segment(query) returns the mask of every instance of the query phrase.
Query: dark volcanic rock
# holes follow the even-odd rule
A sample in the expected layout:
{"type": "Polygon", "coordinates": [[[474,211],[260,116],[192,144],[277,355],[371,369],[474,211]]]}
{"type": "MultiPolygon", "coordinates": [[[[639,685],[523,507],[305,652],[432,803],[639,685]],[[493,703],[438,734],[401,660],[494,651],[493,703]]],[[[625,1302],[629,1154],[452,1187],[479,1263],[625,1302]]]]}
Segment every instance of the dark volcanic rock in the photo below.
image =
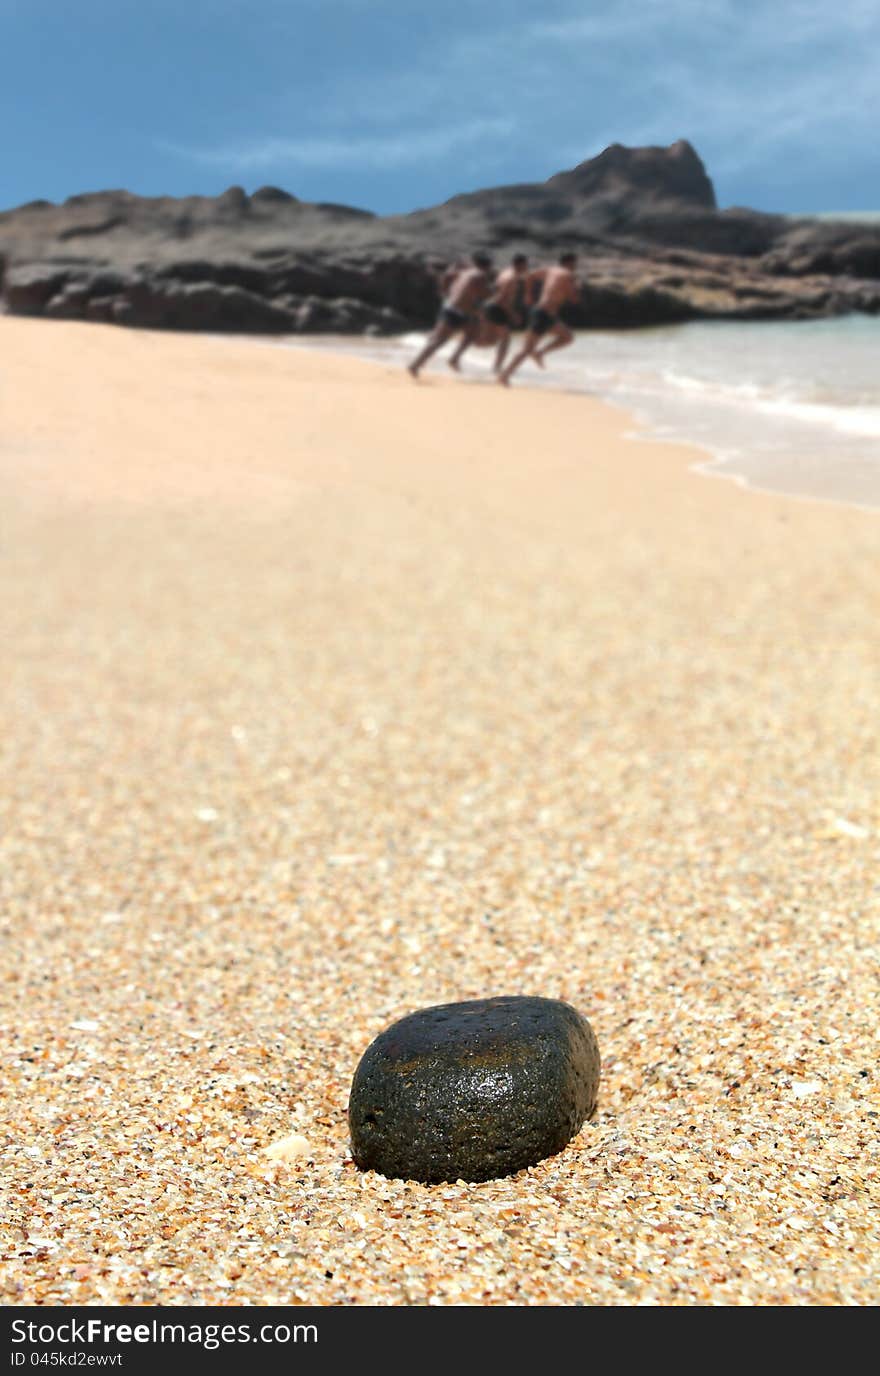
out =
{"type": "Polygon", "coordinates": [[[43,313],[50,318],[61,319],[81,319],[85,313],[89,299],[89,295],[83,283],[75,281],[67,282],[62,291],[53,295],[45,305],[43,313]]]}
{"type": "Polygon", "coordinates": [[[322,298],[351,294],[358,277],[346,263],[326,263],[311,257],[304,257],[274,264],[271,269],[271,288],[276,294],[284,293],[322,298]]]}
{"type": "Polygon", "coordinates": [[[268,295],[270,290],[270,279],[266,269],[258,265],[235,261],[196,259],[175,259],[153,270],[150,275],[159,281],[170,279],[176,279],[183,282],[239,287],[259,295],[268,295]]]}
{"type": "Polygon", "coordinates": [[[254,333],[289,332],[295,327],[290,312],[257,294],[239,287],[221,285],[211,282],[183,282],[146,278],[132,284],[113,306],[113,317],[117,323],[167,329],[254,333]]]}
{"type": "Polygon", "coordinates": [[[389,258],[382,258],[370,264],[364,285],[358,294],[365,300],[377,305],[387,305],[405,320],[422,325],[433,323],[437,307],[437,278],[424,262],[400,255],[389,258]]]}
{"type": "Polygon", "coordinates": [[[567,172],[560,173],[549,179],[546,186],[559,193],[587,197],[614,195],[632,197],[634,193],[642,200],[676,201],[711,209],[716,207],[714,188],[702,161],[688,141],[680,140],[667,147],[630,148],[619,144],[612,144],[600,154],[567,172]]]}
{"type": "Polygon", "coordinates": [[[407,321],[391,308],[370,306],[357,299],[342,297],[327,299],[309,296],[297,304],[291,303],[293,326],[300,333],[315,333],[388,335],[399,333],[407,328],[407,321]]]}
{"type": "Polygon", "coordinates": [[[516,250],[546,262],[565,248],[579,252],[583,295],[569,317],[580,328],[619,328],[695,319],[793,319],[878,309],[880,225],[789,217],[736,208],[719,210],[707,171],[692,145],[681,139],[667,147],[627,148],[618,144],[545,182],[487,188],[411,214],[381,217],[352,207],[304,202],[276,187],[262,187],[251,196],[237,186],[216,197],[140,197],[121,189],[71,196],[62,206],[41,202],[0,213],[0,264],[7,263],[2,288],[5,307],[13,312],[116,321],[159,328],[276,332],[286,330],[374,333],[428,327],[437,314],[439,270],[481,248],[494,253],[499,266],[516,250]],[[116,274],[116,280],[98,282],[97,272],[116,274]]]}
{"type": "Polygon", "coordinates": [[[250,210],[250,200],[243,188],[239,186],[232,186],[217,198],[217,210],[221,215],[236,217],[247,214],[250,210]]]}
{"type": "Polygon", "coordinates": [[[768,251],[778,239],[785,223],[783,217],[738,209],[711,212],[698,208],[664,206],[650,209],[636,204],[627,208],[627,214],[618,218],[617,225],[619,232],[657,246],[691,249],[701,253],[745,258],[754,257],[768,251]]]}
{"type": "Polygon", "coordinates": [[[80,237],[98,237],[109,233],[124,223],[124,217],[117,215],[111,215],[94,222],[76,225],[59,230],[58,239],[63,242],[80,237]]]}
{"type": "Polygon", "coordinates": [[[565,309],[565,318],[575,328],[606,328],[623,329],[652,325],[670,324],[696,318],[698,313],[685,297],[652,284],[637,284],[595,285],[588,280],[582,287],[579,302],[565,309]]]}
{"type": "Polygon", "coordinates": [[[32,264],[21,266],[10,266],[4,274],[3,287],[5,304],[11,312],[26,315],[39,315],[50,300],[65,286],[71,275],[70,269],[49,264],[32,264]]]}
{"type": "Polygon", "coordinates": [[[426,1008],[389,1026],[367,1049],[354,1075],[348,1111],[355,1164],[390,1176],[432,1183],[460,1179],[476,1181],[512,1174],[562,1150],[595,1108],[600,1069],[599,1050],[589,1024],[568,1004],[545,998],[510,996],[426,1008]]]}
{"type": "Polygon", "coordinates": [[[251,203],[275,205],[286,203],[292,203],[296,201],[296,197],[278,187],[267,185],[259,188],[251,195],[251,203]]]}
{"type": "Polygon", "coordinates": [[[95,296],[89,298],[84,309],[83,318],[93,322],[102,323],[115,323],[114,309],[117,298],[110,296],[95,296]]]}
{"type": "Polygon", "coordinates": [[[571,170],[558,173],[543,183],[495,187],[455,197],[444,206],[409,217],[425,229],[442,211],[481,215],[506,237],[529,237],[535,229],[556,236],[562,231],[581,234],[615,229],[635,217],[653,213],[661,217],[700,212],[712,214],[716,207],[714,188],[699,157],[688,142],[682,140],[668,147],[627,148],[617,143],[571,170]]]}
{"type": "Polygon", "coordinates": [[[89,297],[115,295],[125,290],[130,280],[130,276],[111,269],[100,269],[89,273],[84,283],[85,288],[89,297]]]}
{"type": "Polygon", "coordinates": [[[838,243],[823,236],[820,231],[812,241],[800,234],[794,235],[765,257],[763,265],[766,271],[779,275],[803,276],[820,274],[845,275],[863,279],[880,279],[880,229],[872,236],[866,233],[838,243]]]}
{"type": "Polygon", "coordinates": [[[840,246],[832,252],[832,272],[843,273],[862,278],[880,278],[880,236],[873,239],[864,238],[840,246]]]}

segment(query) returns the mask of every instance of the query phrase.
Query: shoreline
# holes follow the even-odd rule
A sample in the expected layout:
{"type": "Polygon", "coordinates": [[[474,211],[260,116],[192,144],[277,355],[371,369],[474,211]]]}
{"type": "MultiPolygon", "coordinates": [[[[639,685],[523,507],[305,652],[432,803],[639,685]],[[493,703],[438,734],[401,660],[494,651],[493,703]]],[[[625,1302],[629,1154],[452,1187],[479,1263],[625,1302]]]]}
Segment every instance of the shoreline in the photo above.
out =
{"type": "MultiPolygon", "coordinates": [[[[792,491],[784,488],[776,488],[755,484],[745,475],[732,472],[714,471],[716,465],[722,465],[727,461],[722,458],[711,458],[707,461],[694,464],[692,470],[701,476],[731,481],[749,493],[783,497],[789,500],[814,504],[835,506],[876,516],[880,511],[880,504],[863,503],[839,497],[792,491]]],[[[654,442],[663,442],[653,436],[654,442]]]]}
{"type": "MultiPolygon", "coordinates": [[[[833,491],[834,483],[852,486],[852,455],[848,455],[851,468],[837,466],[831,457],[812,471],[799,471],[796,457],[800,445],[810,453],[816,446],[818,432],[808,433],[803,424],[792,422],[789,459],[774,482],[771,468],[780,461],[770,450],[763,454],[760,445],[761,426],[770,423],[759,414],[755,419],[757,429],[753,454],[731,452],[709,433],[701,433],[701,398],[693,397],[688,403],[691,419],[681,417],[673,423],[652,412],[647,396],[617,395],[609,381],[604,385],[585,371],[583,386],[573,386],[563,370],[573,367],[565,350],[559,356],[563,371],[554,382],[551,364],[549,380],[529,374],[527,364],[513,386],[556,393],[592,397],[631,417],[633,437],[655,443],[687,444],[706,454],[706,463],[695,470],[708,477],[725,477],[751,491],[787,496],[800,500],[827,502],[865,511],[880,511],[880,448],[871,460],[878,438],[866,434],[863,441],[865,474],[870,470],[867,499],[833,491]],[[752,470],[763,461],[771,470],[763,480],[752,470]]],[[[327,337],[325,342],[304,342],[293,336],[278,342],[276,346],[325,352],[382,363],[401,362],[405,358],[402,339],[353,344],[345,336],[327,337]]],[[[838,466],[846,449],[847,439],[830,430],[826,442],[830,454],[836,449],[838,466]]],[[[466,372],[457,379],[469,385],[491,380],[490,376],[466,372]]],[[[449,376],[440,365],[442,356],[428,365],[428,375],[449,376]]],[[[417,347],[422,336],[407,337],[407,352],[417,347]]],[[[659,334],[687,331],[688,325],[659,330],[659,334]]],[[[684,398],[671,387],[669,396],[681,407],[684,398]]],[[[645,359],[654,351],[646,343],[645,359]]],[[[723,417],[716,417],[716,428],[722,426],[723,417]]],[[[723,322],[712,328],[723,331],[723,322]]],[[[589,341],[589,333],[578,336],[589,341]]],[[[652,401],[656,411],[657,396],[652,401]]]]}
{"type": "Polygon", "coordinates": [[[867,953],[880,941],[877,530],[874,514],[700,481],[691,446],[632,443],[628,417],[590,397],[521,388],[458,387],[327,353],[4,317],[0,637],[11,650],[1,684],[0,1036],[5,1064],[0,1297],[7,1305],[855,1306],[880,1301],[876,1110],[877,985],[867,953]],[[429,1187],[357,1171],[349,1153],[347,1098],[365,1047],[398,1016],[435,1004],[516,992],[564,999],[591,1021],[603,1059],[597,1112],[563,1151],[515,1177],[429,1187]]]}
{"type": "MultiPolygon", "coordinates": [[[[657,445],[688,448],[704,456],[693,463],[693,471],[702,477],[726,479],[747,492],[835,506],[871,514],[880,513],[880,490],[875,500],[863,501],[825,491],[813,491],[796,486],[776,485],[768,481],[763,482],[746,472],[737,471],[734,465],[742,460],[713,445],[709,438],[686,434],[686,428],[665,433],[663,424],[639,407],[639,401],[617,397],[607,390],[566,386],[562,379],[557,383],[532,380],[526,374],[515,384],[515,388],[590,399],[629,419],[631,428],[626,434],[631,440],[657,445]]],[[[401,347],[397,337],[382,338],[379,349],[360,342],[352,344],[353,336],[292,336],[272,337],[223,333],[158,331],[141,328],[136,333],[148,336],[210,339],[222,344],[234,341],[267,348],[288,350],[320,356],[330,355],[343,359],[354,358],[366,363],[394,369],[397,364],[382,356],[381,347],[401,347]]],[[[433,362],[421,380],[432,377],[470,385],[481,385],[490,381],[490,377],[445,372],[433,362]]],[[[53,328],[65,323],[61,321],[43,321],[44,327],[53,328]]],[[[685,326],[657,326],[653,330],[686,329],[685,326]]],[[[5,316],[0,310],[0,319],[23,320],[21,316],[5,316]]],[[[71,322],[88,329],[92,327],[88,322],[71,322]]],[[[97,323],[94,328],[114,328],[97,323]]],[[[727,322],[713,322],[722,329],[727,322]]]]}

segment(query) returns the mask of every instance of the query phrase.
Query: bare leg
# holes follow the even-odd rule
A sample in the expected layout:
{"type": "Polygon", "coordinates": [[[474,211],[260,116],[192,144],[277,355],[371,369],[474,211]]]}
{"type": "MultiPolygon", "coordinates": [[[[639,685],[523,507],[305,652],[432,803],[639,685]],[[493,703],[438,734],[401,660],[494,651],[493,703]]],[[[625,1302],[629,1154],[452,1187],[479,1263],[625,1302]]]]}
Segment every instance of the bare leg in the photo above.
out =
{"type": "Polygon", "coordinates": [[[573,333],[565,325],[559,324],[553,328],[549,341],[538,351],[533,355],[537,363],[543,367],[543,358],[551,351],[571,344],[574,339],[573,333]]]}
{"type": "Polygon", "coordinates": [[[499,327],[497,348],[493,368],[495,373],[499,375],[502,370],[503,364],[508,351],[511,338],[511,332],[509,328],[499,327]]]}
{"type": "Polygon", "coordinates": [[[420,370],[431,356],[448,340],[455,331],[445,323],[441,322],[434,329],[429,336],[424,346],[418,355],[408,366],[408,370],[413,377],[417,378],[420,370]]]}
{"type": "Polygon", "coordinates": [[[534,353],[537,344],[540,336],[530,330],[526,334],[523,346],[507,367],[498,373],[498,381],[503,385],[507,386],[512,375],[524,360],[534,353]]]}
{"type": "Polygon", "coordinates": [[[465,351],[475,340],[477,336],[477,327],[472,324],[467,327],[462,333],[462,337],[460,342],[448,361],[449,367],[458,372],[460,361],[465,351]]]}

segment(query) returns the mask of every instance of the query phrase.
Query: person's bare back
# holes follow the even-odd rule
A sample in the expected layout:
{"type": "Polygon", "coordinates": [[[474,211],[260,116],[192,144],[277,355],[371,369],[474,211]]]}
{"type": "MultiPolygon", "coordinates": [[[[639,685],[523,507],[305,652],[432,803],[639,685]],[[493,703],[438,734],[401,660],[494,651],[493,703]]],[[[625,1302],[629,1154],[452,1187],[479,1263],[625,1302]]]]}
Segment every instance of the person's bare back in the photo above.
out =
{"type": "Polygon", "coordinates": [[[579,287],[573,270],[566,266],[554,265],[538,269],[530,275],[530,280],[540,287],[540,295],[536,303],[537,308],[555,316],[565,303],[578,300],[579,287]]]}
{"type": "Polygon", "coordinates": [[[417,378],[424,364],[454,333],[463,332],[466,339],[471,337],[480,323],[475,317],[476,310],[491,290],[491,260],[486,253],[474,253],[471,265],[455,266],[445,272],[441,280],[441,291],[445,292],[434,328],[417,356],[407,367],[413,378],[417,378]]]}
{"type": "Polygon", "coordinates": [[[518,297],[523,281],[524,273],[511,265],[501,271],[496,279],[495,288],[488,303],[501,306],[510,316],[514,315],[518,302],[518,297]]]}
{"type": "Polygon", "coordinates": [[[490,288],[489,279],[485,269],[478,266],[467,266],[457,273],[447,290],[446,305],[463,313],[470,314],[487,295],[490,288]]]}
{"type": "Polygon", "coordinates": [[[526,255],[517,252],[509,266],[498,274],[486,297],[480,304],[480,316],[475,328],[464,332],[457,348],[447,361],[451,369],[458,372],[462,356],[472,344],[479,346],[496,344],[494,371],[499,372],[504,362],[514,325],[521,320],[528,261],[526,255]]]}
{"type": "Polygon", "coordinates": [[[577,255],[569,251],[560,255],[558,264],[542,267],[529,274],[527,287],[532,304],[528,319],[528,325],[523,347],[509,365],[498,373],[498,381],[506,386],[516,370],[528,356],[543,368],[546,354],[571,343],[575,337],[569,327],[558,318],[560,310],[567,304],[577,302],[580,296],[580,286],[575,275],[577,255]],[[539,347],[542,337],[547,341],[539,347]]]}

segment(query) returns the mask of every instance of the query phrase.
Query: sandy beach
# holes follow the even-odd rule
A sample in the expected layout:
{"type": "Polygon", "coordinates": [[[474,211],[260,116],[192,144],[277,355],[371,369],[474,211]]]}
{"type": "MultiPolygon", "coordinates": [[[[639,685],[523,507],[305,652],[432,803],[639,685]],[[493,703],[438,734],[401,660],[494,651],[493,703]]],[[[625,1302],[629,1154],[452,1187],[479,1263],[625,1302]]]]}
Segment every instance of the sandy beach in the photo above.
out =
{"type": "Polygon", "coordinates": [[[0,317],[0,631],[2,1147],[0,1299],[7,1304],[869,1305],[878,1303],[878,966],[880,827],[880,519],[873,513],[755,493],[693,472],[699,451],[626,439],[630,418],[583,396],[462,384],[435,372],[418,385],[390,367],[252,342],[0,317]],[[360,1173],[349,1159],[346,1108],[352,1073],[367,1043],[392,1020],[426,1004],[509,992],[565,998],[591,1020],[604,1058],[598,1112],[563,1153],[511,1179],[430,1187],[360,1173]],[[269,1150],[293,1133],[307,1140],[289,1161],[269,1150]]]}

